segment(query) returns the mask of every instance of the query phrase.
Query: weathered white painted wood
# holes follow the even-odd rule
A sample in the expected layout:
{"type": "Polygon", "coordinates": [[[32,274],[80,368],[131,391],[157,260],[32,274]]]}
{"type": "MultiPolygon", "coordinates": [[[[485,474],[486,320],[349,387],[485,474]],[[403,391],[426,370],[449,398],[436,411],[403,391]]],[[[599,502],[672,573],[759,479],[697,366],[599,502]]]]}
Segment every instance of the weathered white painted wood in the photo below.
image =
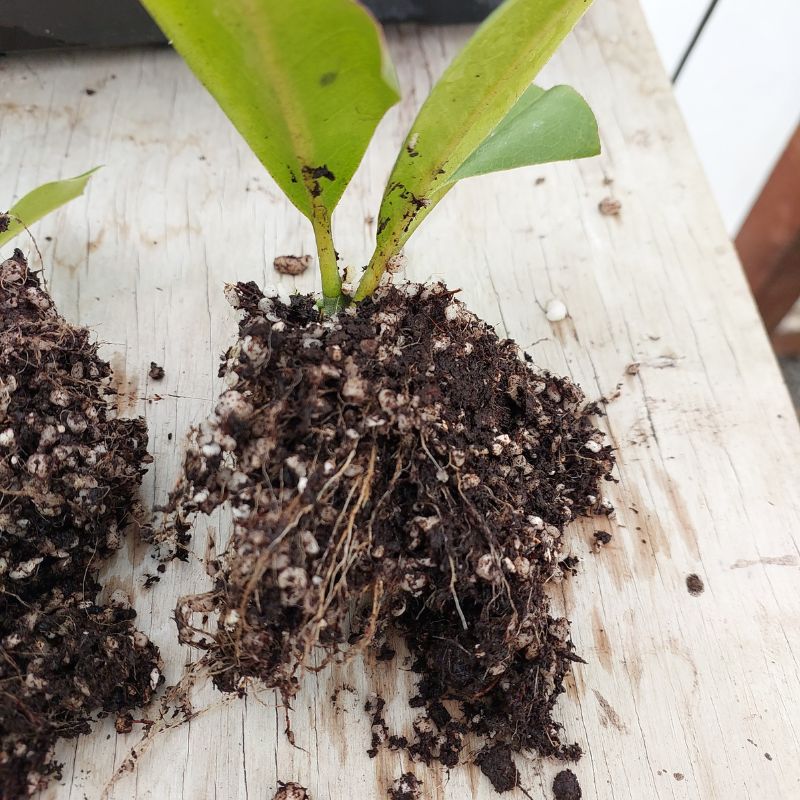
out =
{"type": "MultiPolygon", "coordinates": [[[[473,180],[453,190],[408,249],[408,272],[411,278],[444,277],[480,313],[527,347],[541,366],[573,375],[593,398],[620,390],[603,423],[619,449],[619,485],[610,487],[618,522],[577,523],[570,532],[573,551],[584,558],[580,575],[557,589],[557,601],[574,620],[574,637],[585,658],[558,709],[568,735],[588,751],[576,768],[587,798],[794,798],[800,791],[800,591],[798,503],[800,437],[796,420],[733,251],[700,170],[636,2],[605,0],[592,11],[542,77],[545,84],[567,79],[584,93],[598,113],[604,146],[602,159],[473,180]],[[572,315],[560,324],[547,323],[542,307],[554,295],[564,299],[572,315]],[[613,543],[595,556],[587,544],[599,526],[613,532],[613,543]],[[608,194],[622,201],[620,218],[600,216],[596,204],[608,194]],[[707,585],[701,597],[688,595],[684,578],[696,571],[707,585]],[[633,360],[642,363],[637,375],[624,372],[633,360]]],[[[15,57],[0,61],[0,193],[14,197],[44,178],[105,164],[85,196],[35,228],[52,289],[65,315],[94,327],[117,371],[125,412],[146,414],[155,461],[146,484],[147,498],[161,502],[176,476],[184,431],[212,407],[217,358],[234,333],[234,320],[222,297],[222,284],[237,277],[310,290],[312,275],[296,281],[272,273],[274,255],[312,251],[309,227],[280,195],[207,96],[171,52],[146,52],[15,57]],[[146,377],[150,360],[165,364],[167,378],[156,385],[146,377]]],[[[367,759],[368,723],[360,707],[370,690],[392,697],[391,717],[400,728],[412,717],[404,702],[409,675],[357,664],[307,678],[293,715],[297,749],[282,736],[283,715],[270,692],[225,704],[209,689],[197,699],[212,708],[189,724],[166,733],[109,795],[117,800],[271,800],[278,779],[300,781],[316,800],[384,797],[388,783],[409,767],[424,781],[426,798],[490,798],[489,783],[473,768],[428,770],[390,753],[367,759]],[[343,693],[346,711],[335,712],[326,698],[344,682],[356,687],[357,697],[343,693]]],[[[404,28],[389,35],[407,100],[386,119],[336,218],[339,250],[356,264],[366,259],[383,181],[415,107],[468,30],[404,28]]],[[[141,625],[163,649],[173,680],[193,654],[176,645],[171,613],[178,596],[207,585],[200,562],[173,566],[151,591],[141,591],[142,575],[153,568],[146,548],[130,546],[109,569],[110,584],[133,592],[141,625]]],[[[45,793],[47,800],[95,800],[138,736],[116,737],[107,721],[92,735],[59,747],[65,778],[45,793]]],[[[524,781],[534,796],[548,796],[555,763],[523,762],[524,781]]],[[[206,532],[201,525],[193,541],[198,558],[205,554],[206,532]]]]}

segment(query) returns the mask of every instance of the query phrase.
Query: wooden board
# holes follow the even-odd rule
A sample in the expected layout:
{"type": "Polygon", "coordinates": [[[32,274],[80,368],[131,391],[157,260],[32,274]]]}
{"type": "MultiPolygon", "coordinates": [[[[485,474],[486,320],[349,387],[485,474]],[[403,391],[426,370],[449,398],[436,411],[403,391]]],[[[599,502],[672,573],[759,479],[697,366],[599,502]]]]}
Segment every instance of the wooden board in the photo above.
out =
{"type": "MultiPolygon", "coordinates": [[[[454,189],[408,248],[408,277],[446,279],[484,317],[518,340],[543,367],[573,376],[592,398],[616,395],[602,423],[618,449],[620,484],[610,487],[617,520],[581,522],[568,529],[572,551],[583,558],[580,575],[556,588],[556,601],[574,621],[574,638],[588,665],[578,665],[557,711],[567,734],[587,750],[576,769],[587,798],[790,798],[800,796],[800,601],[798,425],[753,304],[635,1],[609,0],[597,4],[542,77],[544,85],[567,80],[584,92],[599,116],[605,154],[599,159],[473,180],[454,189]],[[565,300],[571,316],[559,324],[548,323],[541,308],[553,296],[565,300]],[[589,551],[591,533],[602,526],[615,538],[599,555],[589,551]],[[607,195],[622,202],[620,217],[602,216],[596,206],[607,195]],[[686,591],[689,573],[701,576],[706,590],[696,598],[686,591]]],[[[273,256],[312,251],[309,225],[288,205],[201,88],[170,51],[15,57],[0,60],[0,188],[7,199],[46,179],[105,163],[85,196],[35,228],[48,279],[63,314],[93,327],[117,371],[123,411],[147,416],[155,461],[144,486],[147,500],[161,502],[176,478],[184,432],[210,409],[218,390],[217,357],[234,335],[234,318],[221,295],[224,281],[245,278],[308,291],[313,275],[296,281],[273,273],[273,256]],[[156,385],[146,377],[151,359],[165,365],[166,378],[156,385]]],[[[283,737],[283,714],[270,691],[225,703],[208,688],[197,699],[210,710],[164,736],[108,794],[113,798],[271,800],[278,780],[298,780],[316,800],[385,797],[388,782],[410,768],[423,780],[426,799],[491,798],[489,783],[475,768],[427,769],[393,753],[367,759],[368,721],[361,709],[369,691],[393,697],[390,718],[398,730],[410,723],[408,673],[358,664],[308,677],[293,712],[296,749],[283,737]],[[327,698],[344,683],[354,686],[337,713],[327,698]]],[[[388,116],[336,218],[338,248],[356,265],[367,257],[382,185],[415,108],[469,30],[404,28],[389,34],[406,100],[388,116]]],[[[131,591],[143,629],[163,648],[172,681],[194,654],[176,645],[172,613],[177,597],[208,585],[200,561],[206,550],[206,526],[200,525],[193,540],[197,559],[170,567],[156,587],[142,591],[143,574],[154,569],[146,548],[130,544],[108,570],[107,586],[131,591]]],[[[44,793],[47,800],[97,799],[138,735],[116,737],[108,720],[91,735],[58,747],[65,777],[44,793]]],[[[548,797],[557,764],[520,759],[524,783],[535,797],[548,797]]],[[[224,539],[225,519],[210,521],[224,539]]]]}

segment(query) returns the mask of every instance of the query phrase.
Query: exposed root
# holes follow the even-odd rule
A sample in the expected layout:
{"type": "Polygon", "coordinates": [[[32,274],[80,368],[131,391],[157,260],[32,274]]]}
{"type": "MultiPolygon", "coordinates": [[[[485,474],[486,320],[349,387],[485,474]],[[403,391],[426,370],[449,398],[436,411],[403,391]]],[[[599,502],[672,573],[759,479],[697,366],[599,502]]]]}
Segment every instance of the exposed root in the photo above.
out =
{"type": "Polygon", "coordinates": [[[133,771],[136,765],[150,748],[158,736],[206,713],[228,703],[234,697],[225,697],[221,702],[199,709],[194,708],[191,701],[191,694],[195,687],[210,675],[209,666],[203,659],[188,666],[178,683],[166,688],[161,697],[158,717],[145,726],[141,739],[131,750],[104,788],[100,800],[105,800],[118,781],[125,775],[133,771]]]}
{"type": "Polygon", "coordinates": [[[575,656],[566,619],[551,618],[545,584],[562,579],[561,556],[563,526],[577,515],[606,512],[598,486],[614,466],[611,451],[593,425],[580,390],[569,381],[536,371],[520,360],[517,347],[475,317],[442,286],[384,287],[375,298],[321,321],[310,297],[293,297],[290,306],[266,298],[253,283],[228,287],[229,300],[244,311],[238,342],[226,353],[220,372],[228,386],[212,415],[193,432],[182,480],[172,499],[170,525],[157,538],[174,549],[185,547],[192,516],[231,503],[235,525],[227,552],[218,561],[213,592],[182,600],[178,616],[182,640],[207,649],[215,684],[225,692],[240,691],[251,678],[280,689],[287,703],[298,688],[298,672],[355,654],[393,629],[405,635],[421,676],[416,704],[432,709],[444,697],[460,702],[460,719],[437,712],[441,723],[422,722],[413,758],[456,764],[467,728],[509,746],[567,758],[579,755],[578,746],[562,744],[551,711],[575,656]],[[197,613],[212,617],[199,626],[191,621],[197,613]]]}

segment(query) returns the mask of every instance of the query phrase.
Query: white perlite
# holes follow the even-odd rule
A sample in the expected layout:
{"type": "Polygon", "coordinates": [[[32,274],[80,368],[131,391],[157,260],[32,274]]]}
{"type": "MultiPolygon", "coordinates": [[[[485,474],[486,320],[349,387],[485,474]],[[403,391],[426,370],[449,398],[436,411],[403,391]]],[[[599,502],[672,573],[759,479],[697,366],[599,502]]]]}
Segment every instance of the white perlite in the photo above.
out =
{"type": "Polygon", "coordinates": [[[548,302],[545,310],[545,314],[548,321],[554,322],[558,322],[563,320],[567,317],[568,313],[566,306],[561,300],[553,299],[548,302]]]}

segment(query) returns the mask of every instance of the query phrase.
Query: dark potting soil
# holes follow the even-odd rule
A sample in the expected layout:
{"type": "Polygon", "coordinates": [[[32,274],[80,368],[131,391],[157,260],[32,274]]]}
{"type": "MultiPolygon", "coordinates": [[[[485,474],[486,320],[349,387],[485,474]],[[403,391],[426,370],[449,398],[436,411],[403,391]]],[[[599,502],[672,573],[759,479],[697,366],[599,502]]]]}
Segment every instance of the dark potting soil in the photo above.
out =
{"type": "Polygon", "coordinates": [[[570,769],[566,769],[561,771],[555,776],[552,787],[555,800],[581,800],[582,796],[582,791],[576,775],[570,769]]]}
{"type": "Polygon", "coordinates": [[[387,287],[332,319],[321,319],[311,297],[294,296],[289,305],[264,296],[255,284],[239,284],[226,289],[229,300],[243,312],[238,341],[225,355],[219,372],[227,384],[214,413],[192,433],[182,481],[172,500],[172,523],[158,537],[184,549],[193,514],[231,503],[235,525],[227,553],[211,565],[216,587],[211,592],[183,600],[176,613],[181,639],[205,648],[209,670],[223,692],[243,691],[247,680],[259,679],[290,697],[297,691],[299,670],[321,651],[331,660],[373,645],[380,653],[389,630],[404,634],[420,681],[412,704],[422,708],[411,743],[373,723],[372,748],[404,742],[413,759],[457,764],[467,730],[514,750],[529,749],[560,758],[578,758],[580,747],[562,742],[551,712],[575,655],[567,620],[550,615],[547,588],[575,566],[562,556],[563,527],[577,516],[608,512],[599,488],[613,467],[613,457],[575,384],[524,363],[514,342],[499,339],[491,327],[474,316],[443,285],[387,287]],[[205,627],[201,617],[215,610],[220,615],[217,630],[205,627]],[[459,712],[452,719],[441,700],[454,700],[459,712]]]}
{"type": "Polygon", "coordinates": [[[422,796],[421,792],[422,782],[418,780],[412,772],[406,772],[393,782],[388,791],[389,800],[421,800],[422,796]]]}
{"type": "Polygon", "coordinates": [[[511,749],[508,744],[499,743],[491,746],[487,745],[476,755],[475,762],[490,781],[495,790],[499,793],[510,791],[518,786],[520,782],[520,776],[517,768],[513,761],[511,749]]]}
{"type": "Polygon", "coordinates": [[[51,300],[18,251],[0,266],[0,652],[0,799],[12,800],[42,787],[60,768],[50,758],[55,740],[87,732],[93,711],[115,713],[146,704],[162,679],[157,648],[131,624],[135,613],[121,598],[105,608],[94,603],[100,588],[95,576],[101,561],[121,546],[124,529],[138,514],[136,495],[147,460],[145,422],[108,418],[110,366],[99,358],[87,330],[68,325],[55,309],[51,300]]]}

